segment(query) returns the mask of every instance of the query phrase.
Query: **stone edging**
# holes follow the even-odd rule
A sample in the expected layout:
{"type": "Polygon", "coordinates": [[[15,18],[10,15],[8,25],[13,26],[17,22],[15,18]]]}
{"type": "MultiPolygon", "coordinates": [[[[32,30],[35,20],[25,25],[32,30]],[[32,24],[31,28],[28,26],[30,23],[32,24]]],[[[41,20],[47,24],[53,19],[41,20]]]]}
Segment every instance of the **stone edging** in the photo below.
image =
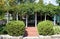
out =
{"type": "Polygon", "coordinates": [[[23,36],[17,36],[19,37],[14,36],[4,35],[0,35],[0,39],[23,39],[23,36]]]}
{"type": "Polygon", "coordinates": [[[4,35],[0,35],[0,39],[60,39],[60,35],[56,35],[46,36],[39,35],[38,37],[29,37],[17,36],[19,37],[14,36],[4,35]]]}

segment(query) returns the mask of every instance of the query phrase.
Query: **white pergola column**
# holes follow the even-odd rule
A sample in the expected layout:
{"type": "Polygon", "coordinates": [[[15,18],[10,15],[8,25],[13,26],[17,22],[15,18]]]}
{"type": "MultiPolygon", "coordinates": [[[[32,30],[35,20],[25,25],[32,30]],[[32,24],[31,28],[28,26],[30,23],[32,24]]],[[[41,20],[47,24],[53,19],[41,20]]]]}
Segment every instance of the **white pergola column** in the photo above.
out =
{"type": "Polygon", "coordinates": [[[28,25],[28,15],[26,15],[26,28],[28,25]]]}
{"type": "Polygon", "coordinates": [[[46,13],[45,15],[45,22],[46,20],[46,13]]]}
{"type": "Polygon", "coordinates": [[[54,25],[56,25],[56,15],[54,15],[54,25]]]}
{"type": "Polygon", "coordinates": [[[18,22],[18,11],[16,15],[16,19],[18,22]]]}
{"type": "Polygon", "coordinates": [[[37,13],[35,13],[35,28],[37,25],[37,13]]]}
{"type": "Polygon", "coordinates": [[[7,24],[9,21],[9,12],[7,10],[7,24]]]}

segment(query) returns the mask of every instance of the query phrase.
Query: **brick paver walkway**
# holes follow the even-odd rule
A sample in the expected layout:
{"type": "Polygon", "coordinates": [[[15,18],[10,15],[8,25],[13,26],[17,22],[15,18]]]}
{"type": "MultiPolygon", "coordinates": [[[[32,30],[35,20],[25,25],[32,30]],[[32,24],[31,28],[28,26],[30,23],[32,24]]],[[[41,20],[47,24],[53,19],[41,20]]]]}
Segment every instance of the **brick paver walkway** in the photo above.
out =
{"type": "Polygon", "coordinates": [[[27,27],[25,30],[25,36],[28,37],[32,37],[39,36],[38,32],[36,27],[27,27]]]}

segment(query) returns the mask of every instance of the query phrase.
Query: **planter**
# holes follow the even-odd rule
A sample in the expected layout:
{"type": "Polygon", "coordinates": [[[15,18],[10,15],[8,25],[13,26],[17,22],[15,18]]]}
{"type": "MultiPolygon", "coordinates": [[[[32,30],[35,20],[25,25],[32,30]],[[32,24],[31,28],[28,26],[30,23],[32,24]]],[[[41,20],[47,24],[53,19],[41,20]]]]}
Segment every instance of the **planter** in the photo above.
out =
{"type": "Polygon", "coordinates": [[[8,35],[0,35],[0,38],[3,39],[9,39],[11,37],[8,35]]]}
{"type": "Polygon", "coordinates": [[[23,39],[23,36],[16,36],[4,35],[0,35],[0,39],[23,39]]]}
{"type": "Polygon", "coordinates": [[[2,39],[2,36],[0,36],[0,39],[2,39]]]}
{"type": "Polygon", "coordinates": [[[40,39],[52,39],[51,36],[44,36],[40,35],[39,38],[40,39]]]}
{"type": "Polygon", "coordinates": [[[37,36],[33,37],[24,37],[24,39],[39,39],[39,37],[35,37],[37,36]]]}
{"type": "Polygon", "coordinates": [[[46,36],[41,35],[40,34],[39,39],[60,39],[60,35],[56,35],[46,36]]]}
{"type": "Polygon", "coordinates": [[[60,39],[60,35],[52,35],[51,38],[54,39],[60,39]]]}
{"type": "Polygon", "coordinates": [[[17,36],[19,37],[13,36],[9,39],[23,39],[23,36],[17,36]]]}
{"type": "MultiPolygon", "coordinates": [[[[24,39],[60,39],[60,35],[56,35],[46,36],[41,35],[37,37],[24,37],[24,39]]],[[[16,36],[4,35],[0,35],[0,39],[23,39],[23,36],[16,36]]]]}

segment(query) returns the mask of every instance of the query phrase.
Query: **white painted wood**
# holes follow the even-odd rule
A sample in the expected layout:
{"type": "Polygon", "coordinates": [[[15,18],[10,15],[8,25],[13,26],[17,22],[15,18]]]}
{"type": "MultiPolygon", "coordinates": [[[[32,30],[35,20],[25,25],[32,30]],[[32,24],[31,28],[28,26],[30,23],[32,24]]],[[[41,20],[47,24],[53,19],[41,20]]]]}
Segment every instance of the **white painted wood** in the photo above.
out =
{"type": "Polygon", "coordinates": [[[35,28],[37,25],[37,13],[35,13],[35,28]]]}
{"type": "Polygon", "coordinates": [[[26,28],[28,25],[28,15],[26,15],[26,28]]]}
{"type": "Polygon", "coordinates": [[[30,37],[25,37],[22,39],[39,39],[39,37],[38,36],[32,37],[34,36],[30,37]]]}
{"type": "Polygon", "coordinates": [[[16,19],[18,22],[18,11],[16,15],[16,19]]]}
{"type": "Polygon", "coordinates": [[[7,10],[7,24],[9,21],[9,12],[7,10]]]}
{"type": "Polygon", "coordinates": [[[46,13],[45,15],[45,22],[46,20],[46,13]]]}
{"type": "Polygon", "coordinates": [[[54,25],[56,25],[56,15],[54,15],[54,25]]]}

